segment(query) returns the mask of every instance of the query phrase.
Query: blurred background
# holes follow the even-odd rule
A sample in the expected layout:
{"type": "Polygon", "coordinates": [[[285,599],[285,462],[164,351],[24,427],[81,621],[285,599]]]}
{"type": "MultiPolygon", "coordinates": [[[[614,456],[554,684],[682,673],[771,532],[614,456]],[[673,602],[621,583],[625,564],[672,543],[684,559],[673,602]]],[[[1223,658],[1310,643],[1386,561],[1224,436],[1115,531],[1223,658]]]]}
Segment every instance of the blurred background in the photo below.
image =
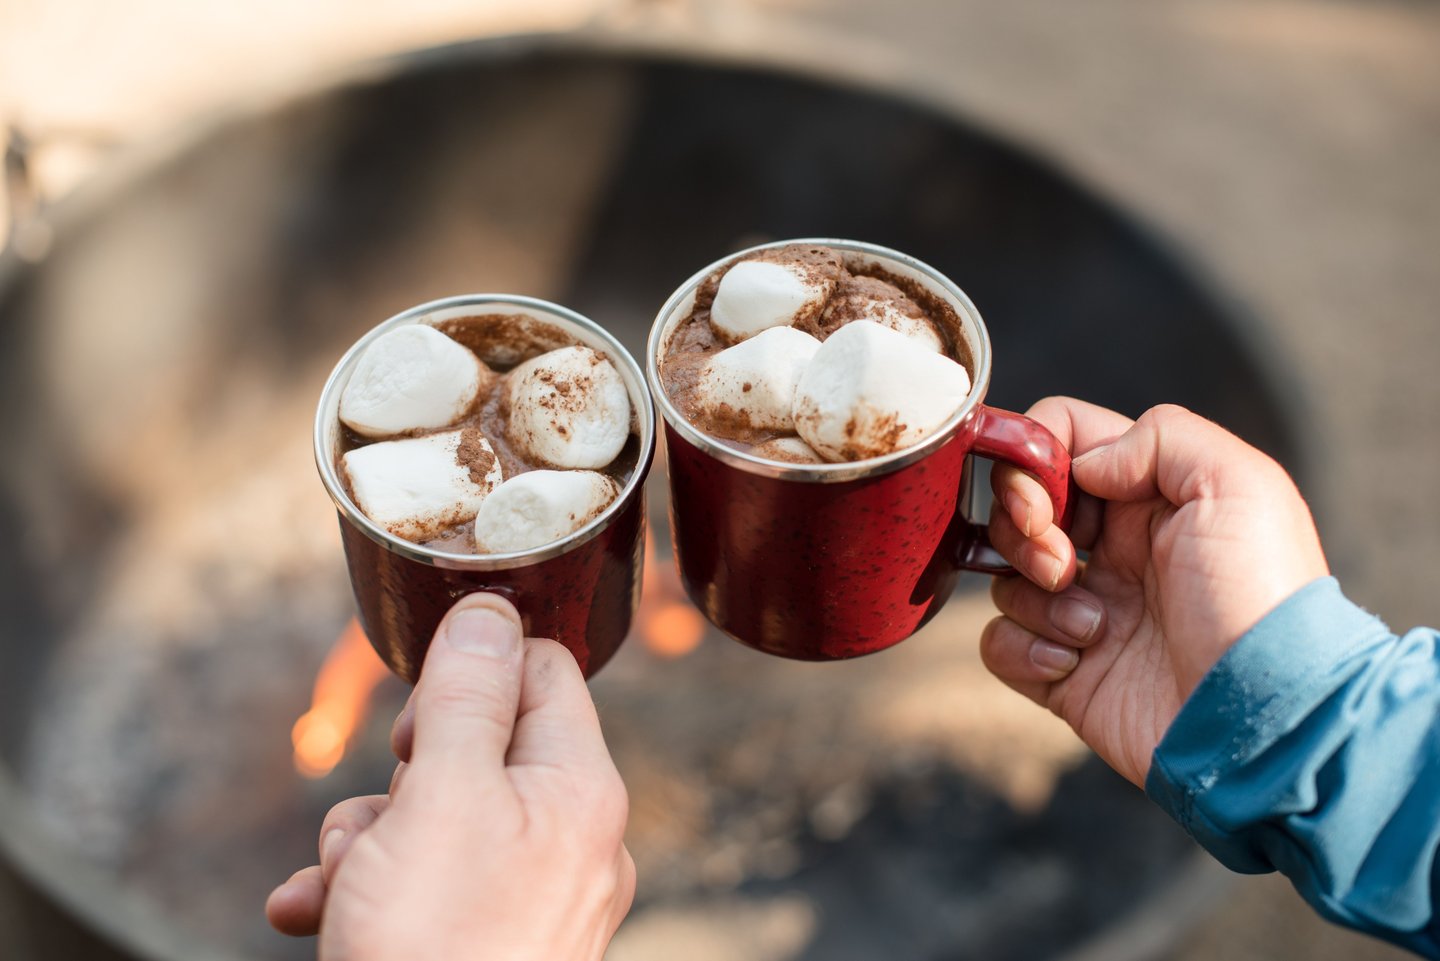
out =
{"type": "MultiPolygon", "coordinates": [[[[333,515],[310,462],[308,427],[324,376],[351,339],[401,308],[446,294],[494,288],[558,299],[608,324],[637,355],[654,312],[673,286],[723,252],[766,238],[829,234],[887,243],[934,263],[972,293],[995,338],[994,403],[1021,409],[1047,393],[1071,392],[1135,414],[1161,400],[1187,403],[1276,454],[1300,479],[1346,592],[1399,628],[1440,622],[1432,581],[1440,563],[1440,328],[1440,5],[1426,0],[906,0],[594,0],[202,3],[6,0],[0,7],[0,118],[7,146],[0,223],[1,532],[10,541],[0,591],[0,957],[305,959],[314,946],[269,934],[259,912],[267,888],[313,858],[314,832],[330,803],[387,784],[386,731],[404,696],[355,631],[333,515]]],[[[983,580],[967,578],[946,610],[911,642],[859,662],[818,666],[768,660],[709,633],[675,583],[667,543],[662,467],[650,482],[653,541],[641,623],[592,687],[633,802],[630,842],[642,876],[637,908],[609,954],[616,961],[847,961],[851,959],[1384,959],[1402,954],[1319,922],[1281,879],[1229,877],[1075,743],[1065,727],[987,678],[974,644],[991,611],[983,580]]]]}

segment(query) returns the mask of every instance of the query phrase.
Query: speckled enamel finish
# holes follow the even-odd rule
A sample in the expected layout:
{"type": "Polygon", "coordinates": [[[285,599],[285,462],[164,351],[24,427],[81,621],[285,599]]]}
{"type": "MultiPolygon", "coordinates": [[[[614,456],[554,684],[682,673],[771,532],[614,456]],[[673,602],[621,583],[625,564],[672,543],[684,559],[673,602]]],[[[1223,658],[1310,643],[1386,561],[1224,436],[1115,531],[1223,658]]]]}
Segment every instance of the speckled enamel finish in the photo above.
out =
{"type": "MultiPolygon", "coordinates": [[[[1044,430],[1017,415],[981,407],[945,443],[923,459],[889,473],[837,483],[817,483],[761,475],[718,461],[666,425],[673,539],[682,580],[692,600],[716,626],[747,645],[780,656],[811,660],[845,659],[884,649],[911,635],[941,608],[952,592],[961,568],[1004,571],[988,544],[985,528],[967,521],[960,507],[969,488],[967,456],[976,449],[982,427],[1017,436],[1052,457],[1053,447],[1024,426],[1044,430]]],[[[1060,491],[1061,511],[1067,511],[1068,457],[1056,465],[1012,448],[1012,437],[996,439],[987,432],[981,444],[1040,474],[1043,483],[1060,491]]]]}
{"type": "Polygon", "coordinates": [[[639,603],[644,553],[645,511],[644,484],[653,460],[655,442],[654,411],[642,371],[620,343],[594,322],[562,306],[515,294],[471,294],[430,302],[395,315],[358,340],[336,366],[322,392],[315,423],[314,446],[318,471],[337,509],[347,563],[362,626],[381,659],[402,679],[415,683],[435,629],[453,604],[467,594],[484,591],[506,596],[519,610],[528,636],[552,638],[571,650],[587,678],[611,658],[626,636],[639,603]],[[513,313],[543,319],[611,358],[626,384],[636,413],[640,451],[618,498],[595,519],[562,540],[530,550],[503,554],[451,554],[401,540],[368,519],[351,500],[336,470],[338,400],[351,370],[370,342],[396,327],[491,313],[513,313]]]}
{"type": "Polygon", "coordinates": [[[460,598],[479,591],[498,593],[514,603],[521,615],[528,636],[554,638],[570,650],[588,678],[611,658],[626,636],[639,601],[644,549],[644,485],[634,488],[630,498],[601,533],[573,549],[536,563],[494,571],[453,569],[423,563],[387,549],[340,516],[340,529],[361,624],[381,659],[407,683],[416,681],[433,633],[446,612],[460,598]]]}
{"type": "Polygon", "coordinates": [[[664,393],[659,364],[670,330],[692,309],[698,285],[732,258],[710,264],[681,285],[661,309],[651,333],[646,372],[664,423],[671,497],[672,536],[681,577],[689,596],[715,625],[746,645],[780,656],[811,660],[850,658],[887,648],[914,633],[945,604],[962,569],[998,574],[1012,572],[990,543],[987,528],[968,519],[971,454],[1018,466],[1036,477],[1049,494],[1062,527],[1068,528],[1073,502],[1068,451],[1050,432],[1032,419],[983,404],[990,377],[990,342],[978,312],[960,288],[935,269],[907,255],[861,242],[815,237],[799,241],[776,241],[731,256],[736,257],[789,243],[826,245],[915,281],[950,304],[959,318],[974,385],[965,403],[935,434],[901,451],[858,463],[796,465],[772,462],[726,445],[690,424],[664,393]]]}

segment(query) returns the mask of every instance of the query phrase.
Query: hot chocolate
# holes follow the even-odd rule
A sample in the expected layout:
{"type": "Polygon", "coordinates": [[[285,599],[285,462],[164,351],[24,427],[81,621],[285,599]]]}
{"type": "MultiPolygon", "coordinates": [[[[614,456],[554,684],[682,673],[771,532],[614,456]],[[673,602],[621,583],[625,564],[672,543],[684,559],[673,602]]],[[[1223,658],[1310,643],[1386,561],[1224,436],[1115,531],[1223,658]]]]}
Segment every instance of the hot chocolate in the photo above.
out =
{"type": "Polygon", "coordinates": [[[794,244],[755,251],[725,265],[699,285],[692,311],[673,328],[658,360],[660,377],[667,395],[686,420],[711,437],[753,455],[788,464],[856,461],[881,456],[913,445],[938,429],[963,403],[971,388],[970,360],[955,309],[921,285],[874,264],[819,245],[794,244]]]}
{"type": "Polygon", "coordinates": [[[557,327],[525,314],[487,314],[398,327],[373,342],[359,360],[338,404],[341,427],[335,467],[351,499],[369,518],[395,536],[447,554],[487,554],[529,550],[566,537],[606,510],[636,468],[641,444],[627,389],[611,359],[557,327]]]}
{"type": "Polygon", "coordinates": [[[663,302],[648,339],[647,378],[664,420],[674,553],[688,595],[714,625],[743,643],[769,653],[811,660],[847,658],[882,650],[910,636],[946,603],[960,569],[1010,573],[990,541],[988,527],[969,516],[976,458],[1010,465],[1033,475],[1045,488],[1063,530],[1071,503],[1068,454],[1057,438],[1028,418],[984,404],[993,366],[988,335],[980,314],[960,287],[931,266],[899,251],[839,238],[779,242],[756,247],[705,267],[686,280],[663,302]]]}

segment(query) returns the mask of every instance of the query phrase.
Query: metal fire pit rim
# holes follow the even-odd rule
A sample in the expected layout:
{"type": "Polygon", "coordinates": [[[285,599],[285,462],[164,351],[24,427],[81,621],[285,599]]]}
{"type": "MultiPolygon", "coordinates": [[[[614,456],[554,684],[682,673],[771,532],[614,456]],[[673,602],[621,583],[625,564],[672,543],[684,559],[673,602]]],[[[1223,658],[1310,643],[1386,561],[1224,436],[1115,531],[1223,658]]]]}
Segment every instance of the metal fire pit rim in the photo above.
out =
{"type": "MultiPolygon", "coordinates": [[[[1259,384],[1295,442],[1286,466],[1308,478],[1321,429],[1305,418],[1306,392],[1296,367],[1274,348],[1275,338],[1253,310],[1214,278],[1208,260],[1170,237],[1132,204],[1070,171],[1052,145],[1005,127],[952,99],[914,84],[914,70],[891,70],[903,60],[877,58],[875,48],[827,35],[824,56],[783,31],[724,43],[670,31],[626,34],[596,25],[578,30],[512,34],[465,39],[322,70],[302,80],[238,97],[203,117],[188,119],[156,139],[125,145],[104,160],[85,183],[41,213],[58,246],[138,184],[227,128],[293,107],[315,98],[379,83],[410,72],[459,60],[494,61],[564,53],[775,73],[907,103],[977,131],[1102,208],[1122,214],[1114,219],[1151,249],[1201,298],[1207,299],[1261,373],[1259,384]],[[867,52],[852,59],[837,53],[836,43],[867,52]]],[[[182,957],[202,961],[245,961],[179,929],[142,897],[128,891],[35,824],[30,804],[8,768],[0,763],[0,850],[21,879],[63,908],[74,921],[128,951],[157,960],[182,957]]],[[[1113,926],[1063,956],[1059,961],[1134,961],[1153,956],[1156,920],[1168,916],[1170,934],[1195,924],[1234,877],[1197,848],[1174,875],[1113,926]]],[[[0,252],[0,301],[42,262],[26,261],[9,248],[0,252]]]]}
{"type": "Polygon", "coordinates": [[[1168,881],[1157,888],[1109,927],[1099,931],[1086,942],[1056,957],[1051,961],[1155,961],[1175,950],[1178,941],[1177,932],[1183,936],[1198,927],[1235,883],[1237,877],[1197,845],[1168,881]]]}
{"type": "MultiPolygon", "coordinates": [[[[395,76],[465,60],[496,62],[559,52],[776,73],[910,104],[984,134],[991,142],[1062,183],[1098,207],[1119,214],[1113,221],[1150,249],[1213,310],[1261,374],[1256,383],[1285,425],[1294,445],[1279,459],[1303,486],[1321,484],[1326,473],[1318,469],[1324,427],[1313,423],[1312,389],[1256,306],[1220,281],[1223,274],[1209,257],[1181,242],[1124,197],[1071,170],[1059,145],[1002,123],[957,96],[940,93],[910,59],[842,33],[824,30],[824,44],[814,42],[817,28],[770,23],[708,36],[696,29],[620,29],[599,21],[576,29],[506,33],[461,39],[315,70],[307,76],[240,94],[203,116],[188,119],[154,140],[126,144],[101,163],[87,181],[40,214],[57,243],[136,183],[228,127],[281,111],[321,96],[384,82],[395,76]]],[[[0,249],[0,296],[34,265],[7,246],[0,249]]],[[[1330,502],[1321,489],[1321,503],[1330,502]]]]}
{"type": "Polygon", "coordinates": [[[141,957],[159,959],[185,958],[191,961],[248,961],[241,956],[225,951],[178,925],[147,899],[117,883],[101,869],[88,863],[69,846],[59,842],[35,820],[21,788],[5,766],[0,764],[0,853],[18,879],[58,906],[71,921],[102,942],[141,957]]]}
{"type": "Polygon", "coordinates": [[[478,59],[492,52],[492,40],[528,55],[572,48],[580,52],[643,56],[682,66],[698,63],[721,68],[769,71],[866,95],[886,97],[928,111],[979,133],[1007,153],[1024,159],[1037,171],[1070,187],[1078,197],[1115,214],[1114,222],[1170,268],[1207,306],[1258,370],[1257,385],[1284,424],[1293,443],[1280,460],[1302,485],[1322,483],[1325,472],[1317,470],[1324,432],[1313,420],[1312,389],[1256,306],[1222,281],[1224,274],[1210,257],[1175,237],[1132,201],[1073,170],[1066,160],[1063,146],[999,121],[960,96],[939,92],[933,76],[917,69],[913,60],[842,33],[824,31],[824,44],[816,44],[813,26],[774,29],[768,21],[764,28],[741,31],[718,39],[664,30],[623,34],[599,25],[569,34],[523,34],[467,40],[411,53],[417,66],[428,57],[449,51],[478,59]]]}

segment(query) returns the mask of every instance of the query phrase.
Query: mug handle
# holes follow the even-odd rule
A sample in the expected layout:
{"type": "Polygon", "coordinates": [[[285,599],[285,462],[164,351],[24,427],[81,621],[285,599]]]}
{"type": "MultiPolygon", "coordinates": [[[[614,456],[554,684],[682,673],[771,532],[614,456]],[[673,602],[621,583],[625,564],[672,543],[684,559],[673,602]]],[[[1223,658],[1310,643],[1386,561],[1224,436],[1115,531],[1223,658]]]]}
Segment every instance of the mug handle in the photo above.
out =
{"type": "MultiPolygon", "coordinates": [[[[1005,410],[982,405],[977,413],[978,421],[971,453],[1017,467],[1037,478],[1049,496],[1060,528],[1068,533],[1073,515],[1075,491],[1070,469],[1071,455],[1061,442],[1045,427],[1028,417],[1005,410]]],[[[1013,569],[991,545],[987,524],[971,523],[971,535],[960,549],[956,564],[960,569],[999,575],[1014,573],[1013,569]]]]}

